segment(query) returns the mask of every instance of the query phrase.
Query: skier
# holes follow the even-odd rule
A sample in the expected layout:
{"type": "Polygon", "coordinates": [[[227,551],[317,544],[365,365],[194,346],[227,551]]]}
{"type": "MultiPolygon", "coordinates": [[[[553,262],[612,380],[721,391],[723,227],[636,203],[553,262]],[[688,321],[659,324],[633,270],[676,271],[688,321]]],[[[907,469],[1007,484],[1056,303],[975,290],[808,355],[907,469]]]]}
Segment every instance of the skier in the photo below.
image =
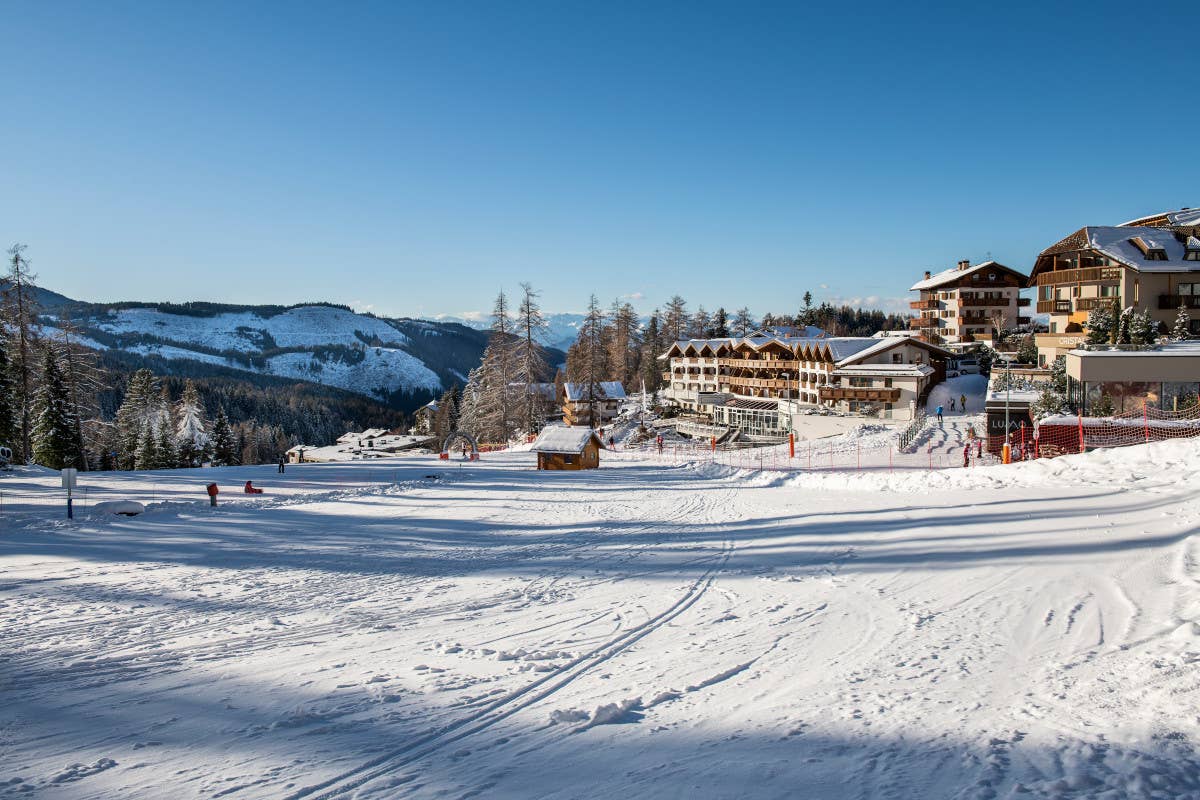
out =
{"type": "Polygon", "coordinates": [[[963,468],[969,467],[970,453],[970,444],[968,443],[964,446],[963,455],[963,468]]]}
{"type": "Polygon", "coordinates": [[[939,425],[943,423],[943,406],[940,405],[936,407],[936,414],[939,425]]]}
{"type": "Polygon", "coordinates": [[[950,410],[951,412],[955,411],[955,402],[956,402],[954,398],[951,398],[950,403],[950,410]]]}
{"type": "Polygon", "coordinates": [[[658,452],[661,453],[663,452],[664,442],[662,435],[658,435],[656,438],[656,443],[658,452]]]}
{"type": "Polygon", "coordinates": [[[278,470],[277,470],[279,474],[284,474],[285,472],[286,459],[285,456],[280,456],[278,463],[278,470]]]}
{"type": "Polygon", "coordinates": [[[965,395],[966,394],[962,394],[960,398],[960,407],[963,412],[966,412],[967,399],[965,395]]]}

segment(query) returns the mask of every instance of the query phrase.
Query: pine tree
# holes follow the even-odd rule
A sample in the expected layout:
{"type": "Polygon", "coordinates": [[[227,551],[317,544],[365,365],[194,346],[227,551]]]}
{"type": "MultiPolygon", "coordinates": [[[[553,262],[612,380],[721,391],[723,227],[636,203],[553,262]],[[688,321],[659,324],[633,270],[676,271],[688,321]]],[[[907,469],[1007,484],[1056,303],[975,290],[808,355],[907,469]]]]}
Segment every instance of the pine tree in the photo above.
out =
{"type": "Polygon", "coordinates": [[[1139,313],[1130,313],[1129,333],[1131,344],[1142,346],[1151,344],[1155,341],[1157,324],[1147,309],[1139,313]]]}
{"type": "Polygon", "coordinates": [[[156,451],[157,469],[174,469],[180,466],[180,460],[172,428],[167,424],[160,424],[157,430],[156,451]]]}
{"type": "Polygon", "coordinates": [[[1115,320],[1111,310],[1102,306],[1093,309],[1089,314],[1087,326],[1087,343],[1095,345],[1109,343],[1114,333],[1115,320]]]}
{"type": "Polygon", "coordinates": [[[689,333],[689,338],[698,339],[709,338],[709,334],[711,323],[711,317],[701,304],[690,320],[689,333]]]}
{"type": "Polygon", "coordinates": [[[146,418],[139,426],[138,443],[135,455],[135,470],[153,470],[159,468],[159,461],[157,449],[157,434],[152,421],[146,418]]]}
{"type": "Polygon", "coordinates": [[[1133,308],[1126,308],[1121,313],[1118,319],[1115,335],[1114,344],[1127,344],[1131,343],[1131,323],[1133,315],[1133,308]]]}
{"type": "Polygon", "coordinates": [[[30,272],[28,261],[23,257],[24,245],[16,244],[9,251],[9,271],[3,282],[0,327],[6,328],[11,341],[9,368],[13,377],[17,432],[12,448],[16,462],[25,463],[32,457],[32,421],[36,382],[36,346],[40,336],[40,327],[37,320],[38,307],[35,297],[35,275],[30,272]]]}
{"type": "Polygon", "coordinates": [[[649,319],[643,338],[640,362],[640,371],[641,379],[649,393],[658,390],[662,383],[662,362],[658,361],[658,357],[665,349],[661,340],[657,308],[649,319]]]}
{"type": "Polygon", "coordinates": [[[0,443],[13,449],[16,442],[16,438],[19,428],[15,392],[15,382],[12,377],[7,350],[2,339],[0,339],[0,443]]]}
{"type": "Polygon", "coordinates": [[[713,315],[712,322],[708,335],[709,338],[725,338],[729,336],[729,325],[727,313],[723,307],[719,307],[713,315]]]}
{"type": "Polygon", "coordinates": [[[596,404],[604,394],[600,385],[610,371],[605,348],[605,319],[595,295],[588,302],[588,312],[580,327],[580,335],[566,352],[566,376],[571,382],[582,385],[581,396],[588,406],[588,420],[594,427],[596,419],[596,404]]]}
{"type": "Polygon", "coordinates": [[[547,411],[542,395],[534,390],[534,384],[542,382],[547,376],[548,368],[541,344],[548,326],[537,301],[538,295],[529,283],[521,283],[522,299],[518,309],[514,355],[517,381],[523,384],[523,393],[518,400],[517,417],[527,432],[531,433],[539,429],[547,411]]]}
{"type": "Polygon", "coordinates": [[[513,383],[515,378],[514,363],[514,348],[515,342],[505,294],[501,291],[494,305],[491,333],[474,386],[474,434],[483,441],[494,442],[507,442],[514,430],[515,424],[513,383]]]}
{"type": "Polygon", "coordinates": [[[674,295],[668,302],[663,317],[662,326],[665,334],[671,342],[680,341],[687,337],[690,324],[690,320],[686,308],[686,301],[678,295],[674,295]]]}
{"type": "Polygon", "coordinates": [[[72,413],[69,392],[58,365],[52,348],[45,347],[42,374],[35,402],[36,417],[32,433],[33,455],[35,463],[58,470],[76,465],[80,459],[79,444],[81,440],[78,420],[72,413]]]}
{"type": "Polygon", "coordinates": [[[732,325],[732,332],[737,336],[744,337],[754,330],[755,326],[755,321],[748,308],[742,307],[735,312],[735,316],[732,325]]]}
{"type": "Polygon", "coordinates": [[[803,307],[797,317],[796,322],[797,327],[801,327],[810,326],[815,324],[815,314],[812,301],[813,297],[811,291],[806,291],[803,296],[803,307]]]}
{"type": "Polygon", "coordinates": [[[213,457],[212,462],[214,466],[230,466],[238,464],[238,444],[236,432],[232,429],[223,407],[218,410],[217,416],[214,421],[212,438],[213,446],[213,457]]]}
{"type": "Polygon", "coordinates": [[[1018,361],[1028,364],[1037,364],[1038,351],[1035,339],[1032,335],[1027,335],[1022,338],[1018,348],[1017,355],[1018,361]]]}
{"type": "Polygon", "coordinates": [[[108,377],[100,367],[97,353],[78,344],[79,334],[69,317],[62,314],[57,323],[59,331],[53,342],[70,401],[72,415],[80,423],[78,427],[79,440],[75,446],[80,455],[77,468],[85,470],[89,468],[89,452],[98,452],[99,442],[86,435],[88,431],[100,432],[104,429],[99,425],[100,415],[99,395],[108,388],[108,377]]]}
{"type": "Polygon", "coordinates": [[[160,388],[157,379],[149,369],[140,369],[130,377],[123,402],[118,410],[116,424],[119,443],[118,464],[121,469],[153,469],[154,465],[141,467],[138,462],[140,452],[144,447],[144,429],[149,425],[152,439],[157,436],[157,426],[160,421],[160,388]]]}
{"type": "Polygon", "coordinates": [[[185,384],[184,389],[176,409],[177,425],[175,429],[176,443],[180,464],[189,467],[199,466],[204,462],[211,443],[204,421],[202,405],[198,391],[193,381],[189,379],[185,384]]]}
{"type": "Polygon", "coordinates": [[[1190,334],[1190,316],[1185,305],[1181,304],[1178,311],[1171,333],[1171,338],[1177,341],[1181,341],[1189,338],[1190,334]]]}

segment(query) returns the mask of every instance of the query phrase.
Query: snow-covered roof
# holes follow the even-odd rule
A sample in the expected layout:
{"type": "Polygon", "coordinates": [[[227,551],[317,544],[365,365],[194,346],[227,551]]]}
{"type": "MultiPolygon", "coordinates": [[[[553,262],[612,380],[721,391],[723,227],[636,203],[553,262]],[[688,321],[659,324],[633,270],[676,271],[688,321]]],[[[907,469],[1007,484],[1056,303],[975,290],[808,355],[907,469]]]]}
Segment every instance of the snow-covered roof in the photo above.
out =
{"type": "Polygon", "coordinates": [[[439,403],[437,399],[433,399],[419,409],[420,410],[428,409],[430,411],[437,411],[439,403]]]}
{"type": "Polygon", "coordinates": [[[1023,280],[1027,278],[1024,274],[993,260],[989,260],[984,262],[961,269],[957,266],[938,273],[917,283],[910,287],[910,291],[917,291],[933,288],[955,282],[964,277],[985,269],[998,269],[1007,271],[1016,275],[1023,280]]]}
{"type": "Polygon", "coordinates": [[[906,338],[895,337],[886,339],[867,339],[868,345],[858,349],[844,357],[836,358],[838,369],[852,363],[902,345],[912,344],[933,352],[937,352],[946,356],[953,356],[952,352],[941,347],[923,341],[906,338]]]}
{"type": "Polygon", "coordinates": [[[1186,250],[1184,243],[1180,242],[1170,230],[1158,227],[1132,227],[1124,226],[1096,227],[1090,226],[1084,229],[1088,243],[1086,247],[1103,253],[1113,259],[1143,272],[1191,270],[1200,271],[1200,262],[1184,260],[1186,250]],[[1163,250],[1167,260],[1147,260],[1142,249],[1133,239],[1139,239],[1147,249],[1163,250]]]}
{"type": "Polygon", "coordinates": [[[1146,225],[1152,221],[1163,220],[1167,225],[1184,226],[1200,225],[1200,208],[1185,208],[1174,211],[1163,212],[1138,218],[1121,224],[1122,227],[1136,227],[1146,225]]]}
{"type": "Polygon", "coordinates": [[[1180,356],[1193,357],[1200,356],[1200,340],[1187,340],[1183,341],[1170,342],[1159,345],[1154,349],[1144,350],[1099,349],[1095,350],[1090,349],[1086,350],[1076,349],[1068,351],[1073,354],[1085,357],[1169,357],[1180,356]]]}
{"type": "Polygon", "coordinates": [[[545,426],[531,448],[534,452],[577,454],[582,452],[590,440],[595,439],[598,446],[603,446],[599,438],[591,428],[559,426],[545,426]]]}
{"type": "Polygon", "coordinates": [[[337,438],[338,443],[346,443],[369,439],[375,439],[386,435],[388,430],[380,428],[369,428],[361,432],[348,432],[337,438]]]}
{"type": "Polygon", "coordinates": [[[858,377],[872,375],[876,375],[884,377],[920,377],[932,374],[935,370],[928,365],[922,364],[854,364],[836,368],[831,374],[838,376],[854,376],[858,377]]]}
{"type": "MultiPolygon", "coordinates": [[[[596,400],[622,400],[626,399],[626,393],[621,383],[616,381],[604,381],[597,384],[596,400]]],[[[588,384],[567,382],[564,386],[567,401],[575,402],[587,399],[588,395],[588,384]]]]}

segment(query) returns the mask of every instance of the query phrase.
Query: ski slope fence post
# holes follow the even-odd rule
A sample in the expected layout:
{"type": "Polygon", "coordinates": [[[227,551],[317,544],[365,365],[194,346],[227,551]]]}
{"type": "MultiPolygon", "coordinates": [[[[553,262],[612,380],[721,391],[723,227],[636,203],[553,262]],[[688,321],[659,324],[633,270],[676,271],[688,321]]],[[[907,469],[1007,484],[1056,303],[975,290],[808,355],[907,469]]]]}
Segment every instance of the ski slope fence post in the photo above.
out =
{"type": "Polygon", "coordinates": [[[1143,400],[1143,410],[1144,426],[1145,440],[1148,444],[1150,440],[1150,431],[1148,423],[1148,405],[1146,400],[1143,400]]]}
{"type": "Polygon", "coordinates": [[[788,440],[789,444],[789,459],[795,459],[795,441],[793,432],[789,432],[788,440]]]}
{"type": "Polygon", "coordinates": [[[1079,448],[1078,452],[1081,454],[1085,451],[1084,428],[1082,420],[1082,412],[1081,408],[1078,412],[1078,430],[1079,448]]]}

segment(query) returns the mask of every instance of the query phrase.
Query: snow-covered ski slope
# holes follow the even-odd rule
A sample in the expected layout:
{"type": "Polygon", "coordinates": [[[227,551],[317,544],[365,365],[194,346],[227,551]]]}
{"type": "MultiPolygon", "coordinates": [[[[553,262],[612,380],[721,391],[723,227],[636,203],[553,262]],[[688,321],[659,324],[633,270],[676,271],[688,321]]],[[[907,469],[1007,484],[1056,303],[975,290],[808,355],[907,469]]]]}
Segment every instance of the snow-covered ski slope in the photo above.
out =
{"type": "Polygon", "coordinates": [[[376,462],[209,470],[79,476],[88,496],[74,525],[63,520],[57,475],[25,471],[0,477],[0,795],[76,798],[452,798],[773,797],[832,798],[1200,798],[1200,578],[1198,442],[1177,441],[1006,467],[867,475],[790,476],[620,460],[588,473],[537,473],[530,453],[491,455],[473,465],[416,456],[376,462]],[[148,504],[141,518],[100,517],[87,509],[99,500],[128,498],[148,504]],[[212,479],[223,487],[221,507],[208,509],[202,485],[212,479]],[[252,498],[236,492],[247,478],[267,491],[252,498]]]}

